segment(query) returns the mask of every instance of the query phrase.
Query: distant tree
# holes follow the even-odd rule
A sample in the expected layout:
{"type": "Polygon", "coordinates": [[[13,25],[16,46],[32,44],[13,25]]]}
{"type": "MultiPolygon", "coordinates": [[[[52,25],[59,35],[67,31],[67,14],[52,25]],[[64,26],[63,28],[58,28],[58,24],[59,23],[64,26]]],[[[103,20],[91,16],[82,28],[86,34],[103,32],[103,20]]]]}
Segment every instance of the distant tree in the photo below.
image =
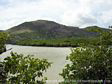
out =
{"type": "Polygon", "coordinates": [[[95,46],[93,45],[86,45],[79,48],[72,49],[71,55],[67,56],[67,60],[71,61],[69,62],[71,63],[67,64],[60,75],[63,77],[64,81],[59,84],[76,84],[74,83],[79,84],[101,84],[101,81],[99,83],[95,83],[85,82],[87,83],[81,82],[76,82],[76,80],[87,80],[85,81],[91,80],[102,80],[103,84],[107,80],[111,80],[112,82],[112,47],[110,45],[112,41],[112,31],[108,31],[110,32],[101,32],[100,34],[100,38],[96,41],[100,44],[95,46]]]}
{"type": "Polygon", "coordinates": [[[109,28],[112,28],[112,26],[109,26],[109,28]]]}

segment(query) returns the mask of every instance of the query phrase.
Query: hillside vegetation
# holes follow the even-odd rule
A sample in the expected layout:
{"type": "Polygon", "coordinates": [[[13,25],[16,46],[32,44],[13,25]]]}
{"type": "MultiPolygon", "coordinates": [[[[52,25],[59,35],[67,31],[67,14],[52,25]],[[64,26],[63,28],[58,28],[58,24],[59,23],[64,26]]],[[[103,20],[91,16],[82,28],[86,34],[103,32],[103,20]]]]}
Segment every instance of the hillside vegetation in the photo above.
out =
{"type": "Polygon", "coordinates": [[[38,21],[25,22],[21,24],[11,28],[5,31],[6,32],[8,32],[11,38],[10,39],[8,42],[8,43],[15,44],[23,45],[40,46],[71,46],[75,47],[73,46],[78,46],[83,42],[89,42],[86,40],[91,40],[93,41],[95,37],[97,37],[99,34],[94,30],[99,29],[106,31],[110,29],[99,28],[101,27],[95,26],[91,26],[84,28],[81,29],[81,28],[70,26],[63,25],[52,21],[42,20],[36,20],[38,21]]]}

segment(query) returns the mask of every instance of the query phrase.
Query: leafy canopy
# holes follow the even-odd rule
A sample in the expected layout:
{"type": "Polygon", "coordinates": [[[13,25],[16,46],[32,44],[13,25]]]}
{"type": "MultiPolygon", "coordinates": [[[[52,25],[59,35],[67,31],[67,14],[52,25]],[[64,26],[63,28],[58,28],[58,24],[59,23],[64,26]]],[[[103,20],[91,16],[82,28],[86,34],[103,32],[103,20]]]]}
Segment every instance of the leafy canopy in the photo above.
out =
{"type": "Polygon", "coordinates": [[[19,54],[11,52],[11,56],[6,57],[4,60],[5,60],[4,62],[5,66],[5,70],[8,76],[7,81],[9,84],[21,84],[19,83],[24,84],[34,84],[41,83],[43,84],[45,81],[45,77],[43,77],[43,72],[44,72],[46,71],[49,66],[50,68],[51,63],[50,63],[45,59],[39,60],[41,59],[31,57],[30,55],[26,56],[24,56],[21,54],[19,54]]]}
{"type": "MultiPolygon", "coordinates": [[[[77,83],[76,80],[104,80],[102,81],[107,80],[112,80],[112,47],[110,46],[112,41],[112,31],[108,31],[110,32],[102,32],[100,33],[100,37],[98,38],[96,42],[98,43],[98,45],[94,45],[90,44],[84,46],[84,44],[82,47],[73,49],[72,50],[71,54],[68,57],[67,55],[67,60],[71,61],[69,62],[71,63],[67,64],[60,75],[63,77],[64,81],[63,80],[62,84],[72,84],[77,83]]],[[[82,82],[81,84],[83,84],[82,82]]]]}
{"type": "Polygon", "coordinates": [[[8,38],[8,35],[6,33],[2,32],[0,32],[0,54],[6,51],[5,44],[8,38]]]}

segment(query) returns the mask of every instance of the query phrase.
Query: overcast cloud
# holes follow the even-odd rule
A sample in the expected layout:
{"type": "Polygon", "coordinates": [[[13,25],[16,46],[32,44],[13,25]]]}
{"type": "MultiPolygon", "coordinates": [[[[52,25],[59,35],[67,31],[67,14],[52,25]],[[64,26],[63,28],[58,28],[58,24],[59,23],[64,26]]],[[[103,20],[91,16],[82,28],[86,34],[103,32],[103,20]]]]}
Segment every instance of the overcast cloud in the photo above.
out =
{"type": "Polygon", "coordinates": [[[97,25],[103,27],[108,27],[112,22],[112,0],[0,0],[0,30],[4,30],[16,25],[17,25],[26,21],[32,21],[40,19],[50,20],[55,21],[59,23],[71,26],[75,26],[84,27],[92,25],[97,25]]]}

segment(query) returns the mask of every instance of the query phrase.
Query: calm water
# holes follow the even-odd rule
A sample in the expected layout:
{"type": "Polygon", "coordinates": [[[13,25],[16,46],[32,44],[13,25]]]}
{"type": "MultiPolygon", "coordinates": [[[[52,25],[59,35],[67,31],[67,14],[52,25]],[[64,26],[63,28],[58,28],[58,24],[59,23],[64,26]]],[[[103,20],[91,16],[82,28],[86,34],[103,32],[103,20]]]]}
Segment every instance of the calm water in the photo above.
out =
{"type": "Polygon", "coordinates": [[[11,51],[19,53],[26,55],[31,54],[29,55],[34,55],[34,57],[43,58],[48,59],[48,61],[53,62],[52,66],[50,67],[44,75],[45,76],[49,79],[47,80],[58,80],[62,79],[59,75],[59,74],[62,70],[63,69],[65,64],[67,63],[66,58],[66,56],[70,54],[71,50],[70,52],[70,48],[66,47],[39,47],[25,46],[11,45],[7,45],[7,49],[8,49],[12,48],[13,49],[2,54],[0,58],[2,59],[6,57],[6,56],[10,56],[10,53],[11,51]]]}

